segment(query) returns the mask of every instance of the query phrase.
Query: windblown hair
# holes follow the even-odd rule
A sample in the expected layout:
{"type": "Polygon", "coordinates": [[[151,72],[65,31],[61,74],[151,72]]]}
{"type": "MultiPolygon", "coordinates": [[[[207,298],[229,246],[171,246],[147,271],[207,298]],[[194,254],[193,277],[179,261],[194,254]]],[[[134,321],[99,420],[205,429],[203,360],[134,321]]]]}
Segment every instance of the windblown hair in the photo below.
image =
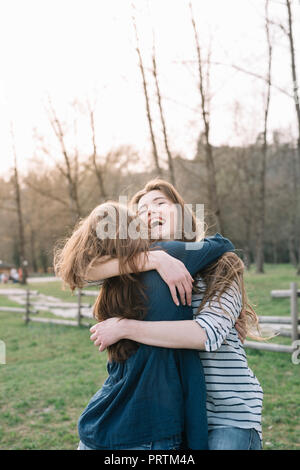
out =
{"type": "MultiPolygon", "coordinates": [[[[136,255],[144,253],[144,261],[147,261],[147,252],[150,248],[148,240],[140,237],[133,239],[129,237],[123,237],[120,230],[126,229],[136,216],[125,207],[113,201],[109,201],[96,207],[89,216],[79,222],[69,239],[65,240],[62,248],[56,247],[54,257],[54,264],[55,272],[72,291],[76,288],[81,288],[86,284],[85,277],[87,270],[97,263],[104,262],[109,258],[115,258],[119,260],[120,276],[104,280],[98,297],[94,305],[93,314],[98,321],[102,321],[112,317],[117,317],[141,320],[146,316],[146,306],[144,288],[139,278],[138,274],[141,269],[141,261],[136,255]],[[99,233],[98,226],[106,217],[108,229],[115,229],[115,238],[103,236],[99,233]],[[108,217],[114,209],[117,216],[114,221],[108,217]],[[133,274],[128,274],[125,269],[129,267],[133,274]]],[[[124,339],[115,344],[108,347],[108,359],[119,362],[124,361],[138,348],[138,344],[130,340],[124,339]]]]}
{"type": "MultiPolygon", "coordinates": [[[[244,279],[244,264],[240,258],[233,252],[227,252],[213,263],[199,273],[206,286],[203,299],[199,307],[200,312],[205,303],[215,301],[218,292],[218,302],[225,291],[234,286],[240,290],[242,297],[242,306],[239,321],[245,329],[247,336],[260,341],[270,339],[261,337],[258,318],[256,313],[250,303],[247,296],[244,279]]],[[[160,190],[170,201],[181,206],[183,217],[187,212],[187,207],[184,200],[172,184],[159,178],[157,178],[148,182],[143,189],[135,194],[131,200],[131,204],[137,204],[142,197],[149,192],[155,190],[160,190]]],[[[206,235],[197,233],[195,237],[186,239],[183,233],[181,240],[189,242],[199,240],[206,235]]],[[[197,232],[197,221],[194,213],[192,213],[192,231],[197,232]]]]}
{"type": "MultiPolygon", "coordinates": [[[[258,318],[256,313],[250,303],[247,296],[244,279],[244,264],[237,254],[231,252],[226,252],[217,260],[199,272],[199,274],[204,283],[203,293],[204,295],[198,309],[199,313],[206,303],[218,302],[225,315],[228,314],[222,306],[221,296],[227,291],[238,290],[241,294],[242,305],[239,320],[245,329],[248,337],[260,341],[268,339],[263,337],[260,330],[258,318]]],[[[199,288],[195,287],[195,290],[199,292],[199,288]]]]}

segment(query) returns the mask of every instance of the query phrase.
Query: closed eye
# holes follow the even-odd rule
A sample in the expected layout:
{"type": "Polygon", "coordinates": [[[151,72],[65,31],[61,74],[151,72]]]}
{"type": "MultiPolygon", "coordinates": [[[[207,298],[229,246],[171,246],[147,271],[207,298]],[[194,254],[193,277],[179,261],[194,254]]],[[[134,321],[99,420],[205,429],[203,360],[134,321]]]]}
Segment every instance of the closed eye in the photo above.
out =
{"type": "Polygon", "coordinates": [[[146,208],[144,208],[138,211],[138,215],[140,215],[146,212],[146,208]]]}

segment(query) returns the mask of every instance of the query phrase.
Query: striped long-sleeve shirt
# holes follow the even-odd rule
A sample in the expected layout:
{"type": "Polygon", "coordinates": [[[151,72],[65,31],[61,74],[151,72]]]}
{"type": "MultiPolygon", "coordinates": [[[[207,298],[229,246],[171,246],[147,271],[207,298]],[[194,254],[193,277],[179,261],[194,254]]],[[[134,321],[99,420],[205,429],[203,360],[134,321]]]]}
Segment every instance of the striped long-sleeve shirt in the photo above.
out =
{"type": "MultiPolygon", "coordinates": [[[[198,308],[203,297],[203,293],[192,295],[192,302],[194,320],[206,331],[207,339],[204,351],[199,352],[204,369],[207,393],[207,413],[209,430],[221,426],[233,426],[241,428],[253,428],[257,430],[262,440],[261,417],[263,391],[258,380],[249,367],[244,349],[235,328],[235,323],[241,311],[242,302],[240,290],[233,286],[220,297],[220,304],[216,296],[211,303],[207,302],[198,313],[198,308]],[[221,309],[225,309],[226,315],[221,309]]],[[[197,286],[203,291],[206,287],[200,277],[197,282],[197,286]]]]}

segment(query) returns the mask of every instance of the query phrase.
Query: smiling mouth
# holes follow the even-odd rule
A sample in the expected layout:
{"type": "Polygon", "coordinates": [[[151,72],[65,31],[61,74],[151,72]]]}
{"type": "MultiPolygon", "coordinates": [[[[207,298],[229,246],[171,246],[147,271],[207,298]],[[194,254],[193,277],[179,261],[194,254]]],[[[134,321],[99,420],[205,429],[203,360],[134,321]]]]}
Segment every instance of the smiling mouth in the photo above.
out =
{"type": "Polygon", "coordinates": [[[149,226],[151,229],[159,226],[163,226],[165,222],[165,221],[161,219],[157,219],[157,220],[152,221],[149,226]]]}

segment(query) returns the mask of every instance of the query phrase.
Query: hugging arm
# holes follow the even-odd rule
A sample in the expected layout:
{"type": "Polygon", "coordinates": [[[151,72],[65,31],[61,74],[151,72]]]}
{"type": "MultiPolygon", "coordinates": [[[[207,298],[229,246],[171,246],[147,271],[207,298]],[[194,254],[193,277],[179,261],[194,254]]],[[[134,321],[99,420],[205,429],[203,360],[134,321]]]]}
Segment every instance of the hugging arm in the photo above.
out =
{"type": "MultiPolygon", "coordinates": [[[[120,275],[120,266],[118,258],[112,258],[108,256],[104,256],[95,261],[87,270],[85,276],[88,281],[86,282],[92,282],[97,281],[109,278],[120,275]]],[[[146,271],[156,269],[159,254],[150,252],[149,253],[141,254],[137,255],[137,258],[139,271],[146,271]]],[[[133,273],[128,264],[127,269],[127,273],[133,273]]]]}
{"type": "MultiPolygon", "coordinates": [[[[183,263],[192,276],[226,252],[235,250],[233,244],[227,239],[218,234],[214,236],[206,238],[199,242],[184,242],[178,241],[158,242],[157,247],[162,247],[166,252],[160,250],[154,251],[149,251],[146,256],[142,254],[138,255],[139,266],[141,271],[146,271],[156,269],[160,263],[161,256],[166,253],[175,258],[183,263]]],[[[86,274],[86,278],[92,281],[94,281],[120,275],[119,260],[107,257],[103,257],[99,263],[94,263],[93,267],[89,268],[86,274]]],[[[129,265],[128,267],[128,273],[131,272],[129,265]]]]}
{"type": "Polygon", "coordinates": [[[167,321],[145,321],[122,319],[114,317],[94,325],[90,330],[92,334],[90,338],[93,341],[95,346],[99,346],[99,351],[102,352],[109,346],[122,339],[130,339],[137,342],[152,346],[180,349],[189,349],[204,350],[207,339],[205,331],[193,320],[167,321]]]}
{"type": "MultiPolygon", "coordinates": [[[[193,320],[175,321],[168,322],[164,321],[152,322],[112,318],[94,326],[90,329],[92,333],[91,338],[96,346],[100,346],[99,350],[103,351],[107,346],[125,338],[149,345],[171,348],[194,349],[200,350],[205,349],[207,338],[206,331],[193,320]]],[[[183,260],[190,273],[194,274],[227,251],[233,250],[234,248],[230,241],[217,234],[216,236],[206,239],[202,242],[195,242],[186,244],[182,242],[162,242],[161,244],[167,251],[171,255],[183,260]]]]}
{"type": "MultiPolygon", "coordinates": [[[[137,255],[138,257],[139,270],[142,271],[156,270],[169,287],[172,298],[176,305],[179,305],[176,289],[178,291],[182,304],[185,305],[185,299],[190,306],[191,304],[192,285],[193,281],[192,276],[193,275],[227,251],[231,251],[235,248],[230,241],[218,234],[213,237],[206,238],[200,242],[191,242],[187,243],[179,241],[161,242],[157,243],[157,249],[161,246],[164,250],[159,250],[149,251],[146,256],[142,254],[137,255]]],[[[119,260],[106,257],[101,259],[101,262],[94,263],[92,267],[86,272],[86,279],[94,281],[120,275],[119,260]]],[[[128,273],[132,272],[128,266],[128,273]]]]}
{"type": "Polygon", "coordinates": [[[226,252],[230,251],[234,251],[234,246],[229,239],[223,237],[218,233],[214,236],[205,238],[199,242],[189,242],[185,243],[176,241],[164,242],[159,242],[160,245],[166,250],[168,254],[182,261],[191,275],[194,275],[205,267],[210,264],[226,252]]]}
{"type": "MultiPolygon", "coordinates": [[[[176,258],[161,250],[156,250],[137,255],[138,267],[139,272],[154,270],[156,270],[169,287],[172,298],[176,305],[179,305],[176,288],[180,296],[181,301],[183,305],[187,302],[190,306],[192,292],[193,280],[192,276],[186,268],[183,262],[176,258]]],[[[94,263],[93,267],[89,268],[86,274],[86,279],[89,279],[88,283],[120,275],[120,271],[119,260],[107,257],[103,257],[99,263],[99,261],[94,263]]],[[[132,273],[130,266],[127,266],[127,272],[132,273]]]]}
{"type": "Polygon", "coordinates": [[[168,321],[158,321],[154,322],[112,318],[96,325],[91,330],[94,334],[90,337],[101,352],[109,345],[126,338],[141,343],[153,346],[183,349],[191,349],[213,351],[219,349],[235,324],[240,312],[242,304],[242,298],[241,293],[237,286],[232,285],[231,287],[226,289],[218,302],[217,297],[217,292],[211,302],[206,302],[194,320],[168,321]]]}

